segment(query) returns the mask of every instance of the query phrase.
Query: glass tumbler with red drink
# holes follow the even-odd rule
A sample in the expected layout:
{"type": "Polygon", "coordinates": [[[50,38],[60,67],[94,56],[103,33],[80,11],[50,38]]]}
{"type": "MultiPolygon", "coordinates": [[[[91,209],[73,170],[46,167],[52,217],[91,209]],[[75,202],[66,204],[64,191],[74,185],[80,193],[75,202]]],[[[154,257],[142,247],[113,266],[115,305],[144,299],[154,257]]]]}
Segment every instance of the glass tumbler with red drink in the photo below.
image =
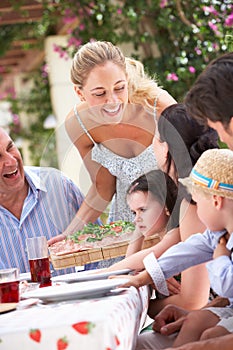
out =
{"type": "Polygon", "coordinates": [[[10,268],[6,269],[0,270],[0,303],[18,303],[19,301],[19,269],[17,268],[10,268]]]}
{"type": "Polygon", "coordinates": [[[49,258],[47,241],[45,236],[38,237],[27,238],[26,243],[28,257],[29,261],[31,276],[31,281],[40,283],[40,287],[45,287],[51,285],[51,280],[50,263],[49,258]]]}

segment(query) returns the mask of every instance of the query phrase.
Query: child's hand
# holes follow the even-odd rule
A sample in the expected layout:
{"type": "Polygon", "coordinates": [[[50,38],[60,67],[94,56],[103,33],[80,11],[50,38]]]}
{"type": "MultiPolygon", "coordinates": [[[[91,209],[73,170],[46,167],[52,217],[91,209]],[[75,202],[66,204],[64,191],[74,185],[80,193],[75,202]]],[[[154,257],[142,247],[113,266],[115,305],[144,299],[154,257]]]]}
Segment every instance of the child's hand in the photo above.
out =
{"type": "Polygon", "coordinates": [[[214,252],[213,257],[215,260],[218,257],[222,256],[226,256],[230,257],[231,255],[231,251],[226,248],[227,240],[225,236],[224,236],[222,237],[221,237],[217,246],[214,252]]]}
{"type": "Polygon", "coordinates": [[[204,307],[220,307],[222,308],[228,305],[230,305],[229,299],[227,298],[225,298],[218,296],[216,297],[212,300],[213,301],[208,302],[206,306],[204,307]]]}
{"type": "Polygon", "coordinates": [[[119,287],[128,287],[133,286],[137,288],[142,287],[140,286],[151,284],[152,282],[150,275],[148,274],[146,270],[143,271],[135,275],[118,275],[108,277],[111,279],[116,278],[122,278],[126,279],[126,283],[123,284],[119,287]]]}
{"type": "Polygon", "coordinates": [[[167,284],[167,287],[169,291],[169,294],[172,295],[179,294],[180,292],[181,286],[179,282],[173,277],[170,278],[166,280],[167,284]]]}
{"type": "Polygon", "coordinates": [[[118,278],[126,279],[126,282],[119,286],[120,288],[124,287],[128,287],[133,286],[137,288],[141,287],[140,286],[139,280],[137,276],[136,274],[136,276],[128,275],[116,275],[118,276],[114,275],[116,276],[112,276],[108,277],[111,279],[118,278]]]}

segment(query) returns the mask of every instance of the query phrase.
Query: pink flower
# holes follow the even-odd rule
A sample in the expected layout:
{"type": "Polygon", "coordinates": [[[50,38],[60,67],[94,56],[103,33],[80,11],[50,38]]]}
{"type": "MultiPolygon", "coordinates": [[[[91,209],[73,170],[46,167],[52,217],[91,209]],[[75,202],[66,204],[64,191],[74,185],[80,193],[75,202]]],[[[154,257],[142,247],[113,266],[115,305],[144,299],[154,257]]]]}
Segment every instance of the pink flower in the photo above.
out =
{"type": "Polygon", "coordinates": [[[69,56],[67,52],[58,45],[57,44],[53,44],[53,48],[54,52],[57,52],[58,53],[60,58],[65,58],[63,59],[68,60],[69,56]]]}
{"type": "Polygon", "coordinates": [[[64,16],[63,21],[66,25],[67,24],[74,22],[76,20],[76,16],[72,13],[70,9],[66,9],[65,12],[65,18],[64,16]]]}
{"type": "Polygon", "coordinates": [[[197,55],[201,55],[202,53],[201,49],[197,47],[194,48],[196,49],[194,49],[197,55]]]}
{"type": "Polygon", "coordinates": [[[214,50],[218,50],[219,48],[219,44],[217,43],[212,43],[212,46],[214,50]]]}
{"type": "Polygon", "coordinates": [[[203,6],[203,11],[208,13],[212,13],[213,15],[218,16],[218,13],[216,9],[211,5],[212,6],[203,6]]]}
{"type": "Polygon", "coordinates": [[[68,45],[69,47],[72,46],[78,47],[82,44],[82,40],[78,39],[74,37],[70,37],[68,41],[68,45]]]}
{"type": "Polygon", "coordinates": [[[175,74],[177,73],[172,72],[174,73],[169,73],[166,78],[167,81],[178,81],[179,79],[177,75],[175,74]]]}
{"type": "Polygon", "coordinates": [[[218,29],[217,25],[210,21],[209,20],[208,24],[210,28],[214,31],[216,35],[220,35],[220,33],[218,29]]]}
{"type": "Polygon", "coordinates": [[[160,2],[160,6],[159,4],[160,8],[163,8],[167,6],[168,4],[168,0],[161,0],[160,2]]]}
{"type": "Polygon", "coordinates": [[[120,8],[117,9],[117,14],[122,14],[122,9],[120,8]]]}
{"type": "Polygon", "coordinates": [[[19,125],[20,124],[20,120],[18,115],[16,114],[12,114],[13,124],[15,125],[19,125]]]}
{"type": "Polygon", "coordinates": [[[194,74],[196,71],[195,67],[191,66],[188,68],[190,73],[194,74]]]}
{"type": "Polygon", "coordinates": [[[48,76],[48,74],[49,68],[47,64],[44,64],[41,69],[42,77],[47,78],[48,76]]]}
{"type": "Polygon", "coordinates": [[[233,26],[233,12],[226,18],[225,23],[225,25],[230,27],[233,26]]]}
{"type": "Polygon", "coordinates": [[[74,16],[72,17],[67,17],[63,18],[63,22],[64,24],[68,24],[73,23],[76,19],[76,17],[74,16]]]}
{"type": "Polygon", "coordinates": [[[83,31],[85,28],[85,24],[80,24],[79,27],[80,31],[83,31]]]}

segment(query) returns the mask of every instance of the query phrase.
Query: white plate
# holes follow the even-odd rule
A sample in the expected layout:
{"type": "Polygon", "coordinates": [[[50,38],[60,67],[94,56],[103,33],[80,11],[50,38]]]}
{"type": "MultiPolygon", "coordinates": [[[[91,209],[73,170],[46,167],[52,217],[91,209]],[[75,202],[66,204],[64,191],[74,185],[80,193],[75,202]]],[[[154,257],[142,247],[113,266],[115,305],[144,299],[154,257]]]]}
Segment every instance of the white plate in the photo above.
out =
{"type": "Polygon", "coordinates": [[[101,272],[102,268],[98,270],[93,270],[77,272],[58,276],[52,277],[52,281],[55,282],[65,282],[67,283],[80,282],[106,279],[110,276],[117,275],[124,275],[129,273],[133,271],[132,269],[124,269],[115,271],[107,272],[101,272]]]}
{"type": "Polygon", "coordinates": [[[127,282],[129,280],[117,278],[115,279],[99,280],[98,283],[96,281],[80,282],[81,283],[66,284],[48,287],[36,289],[32,291],[26,292],[21,295],[22,298],[38,298],[46,302],[50,302],[57,301],[77,299],[88,298],[93,297],[91,298],[104,296],[113,289],[127,282]]]}
{"type": "Polygon", "coordinates": [[[19,277],[19,280],[22,281],[26,280],[27,281],[31,281],[31,273],[29,272],[25,273],[21,273],[19,277]]]}

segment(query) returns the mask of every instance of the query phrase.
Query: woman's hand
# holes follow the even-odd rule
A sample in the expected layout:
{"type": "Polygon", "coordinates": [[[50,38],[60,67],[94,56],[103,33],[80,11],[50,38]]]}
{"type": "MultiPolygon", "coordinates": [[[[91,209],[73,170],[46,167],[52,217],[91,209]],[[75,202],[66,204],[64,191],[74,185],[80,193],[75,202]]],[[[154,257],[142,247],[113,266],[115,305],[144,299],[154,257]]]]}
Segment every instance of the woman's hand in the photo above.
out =
{"type": "Polygon", "coordinates": [[[62,233],[63,234],[60,234],[54,237],[49,240],[48,240],[47,244],[48,242],[48,246],[50,246],[55,243],[59,242],[65,239],[66,237],[66,235],[62,233]]]}

